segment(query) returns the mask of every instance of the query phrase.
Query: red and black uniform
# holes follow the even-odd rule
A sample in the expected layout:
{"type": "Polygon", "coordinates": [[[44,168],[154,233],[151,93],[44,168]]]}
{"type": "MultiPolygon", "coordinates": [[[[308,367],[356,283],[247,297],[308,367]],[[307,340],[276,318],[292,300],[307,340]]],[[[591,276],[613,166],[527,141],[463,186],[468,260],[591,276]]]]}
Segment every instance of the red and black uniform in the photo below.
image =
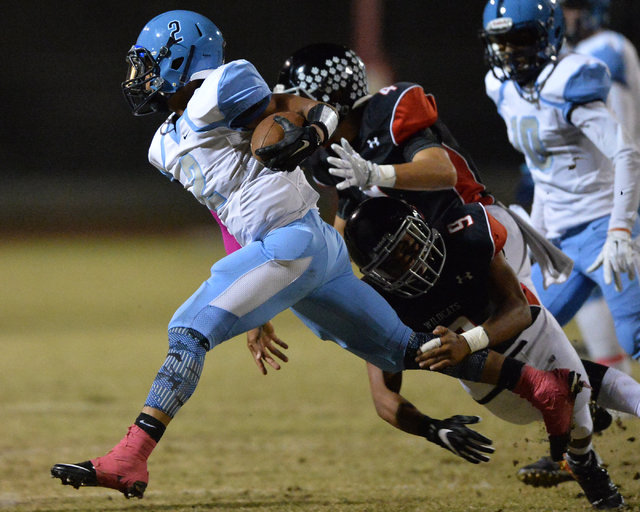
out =
{"type": "MultiPolygon", "coordinates": [[[[421,86],[407,82],[400,82],[380,90],[356,109],[361,109],[361,121],[358,136],[351,143],[354,148],[364,158],[378,164],[396,164],[410,162],[418,151],[431,147],[441,147],[446,150],[457,171],[458,177],[456,186],[450,189],[434,191],[414,191],[374,187],[366,192],[354,187],[339,192],[338,216],[346,220],[360,202],[368,197],[383,194],[402,199],[418,208],[428,219],[436,217],[450,206],[473,202],[479,202],[486,205],[496,202],[482,183],[475,165],[453,137],[442,121],[438,119],[437,106],[433,95],[425,93],[421,86]]],[[[333,186],[342,179],[328,174],[329,164],[325,161],[331,150],[318,151],[305,162],[305,167],[310,168],[316,181],[327,186],[333,186]]]]}
{"type": "MultiPolygon", "coordinates": [[[[489,294],[489,269],[491,262],[497,253],[502,251],[507,235],[505,228],[489,214],[482,205],[475,203],[449,208],[436,222],[427,218],[427,222],[442,235],[446,251],[446,259],[438,280],[426,294],[413,298],[403,297],[384,290],[365,277],[364,280],[378,291],[393,308],[405,324],[418,332],[430,332],[438,325],[443,325],[458,333],[485,322],[491,313],[491,306],[489,294]]],[[[527,294],[531,305],[538,304],[533,295],[527,294]]]]}

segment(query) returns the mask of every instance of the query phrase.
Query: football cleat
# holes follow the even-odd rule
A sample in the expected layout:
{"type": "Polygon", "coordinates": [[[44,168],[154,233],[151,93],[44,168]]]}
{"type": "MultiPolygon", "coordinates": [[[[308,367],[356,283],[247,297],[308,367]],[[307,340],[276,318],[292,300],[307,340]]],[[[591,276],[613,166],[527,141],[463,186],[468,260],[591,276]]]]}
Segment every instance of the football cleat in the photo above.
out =
{"type": "Polygon", "coordinates": [[[534,487],[552,487],[564,482],[570,481],[574,481],[575,479],[566,461],[554,462],[549,456],[544,456],[537,461],[519,469],[517,473],[517,478],[526,485],[530,485],[534,487]]]}
{"type": "Polygon", "coordinates": [[[612,482],[606,469],[599,465],[597,454],[592,450],[589,454],[587,461],[582,463],[572,459],[570,455],[567,455],[566,460],[570,469],[593,507],[600,510],[609,509],[617,509],[625,507],[624,500],[617,488],[612,482]]]}
{"type": "Polygon", "coordinates": [[[133,497],[142,498],[148,483],[147,458],[157,443],[146,433],[134,424],[129,429],[127,434],[106,456],[75,464],[55,464],[51,469],[52,477],[59,478],[63,485],[70,485],[77,489],[82,486],[95,486],[115,489],[123,493],[127,499],[133,497]]]}

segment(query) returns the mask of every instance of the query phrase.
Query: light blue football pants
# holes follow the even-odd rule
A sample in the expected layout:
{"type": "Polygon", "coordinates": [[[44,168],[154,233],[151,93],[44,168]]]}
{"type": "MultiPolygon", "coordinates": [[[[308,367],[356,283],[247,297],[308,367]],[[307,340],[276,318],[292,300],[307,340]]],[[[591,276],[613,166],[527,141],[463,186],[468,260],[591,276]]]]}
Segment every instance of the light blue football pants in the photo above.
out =
{"type": "Polygon", "coordinates": [[[412,330],[403,324],[394,311],[377,292],[354,275],[344,242],[336,230],[321,220],[316,209],[309,212],[301,219],[269,233],[263,240],[255,241],[220,260],[211,268],[211,275],[191,297],[178,309],[169,324],[169,330],[178,328],[195,330],[207,338],[209,349],[236,335],[261,325],[289,307],[319,338],[331,340],[347,350],[385,370],[397,372],[404,369],[403,360],[412,330]]]}
{"type": "MultiPolygon", "coordinates": [[[[610,216],[606,216],[570,230],[562,237],[551,241],[575,261],[573,271],[565,283],[552,285],[545,291],[543,287],[541,271],[536,263],[532,268],[532,276],[534,284],[544,306],[551,311],[561,325],[568,323],[589,296],[595,287],[599,287],[608,305],[614,320],[617,337],[623,349],[635,359],[640,359],[640,289],[639,278],[630,281],[625,273],[622,277],[623,292],[617,292],[613,283],[605,285],[602,267],[591,273],[587,273],[587,268],[594,262],[601,250],[606,239],[610,216]]],[[[640,232],[640,219],[634,225],[633,238],[637,237],[640,232]]]]}

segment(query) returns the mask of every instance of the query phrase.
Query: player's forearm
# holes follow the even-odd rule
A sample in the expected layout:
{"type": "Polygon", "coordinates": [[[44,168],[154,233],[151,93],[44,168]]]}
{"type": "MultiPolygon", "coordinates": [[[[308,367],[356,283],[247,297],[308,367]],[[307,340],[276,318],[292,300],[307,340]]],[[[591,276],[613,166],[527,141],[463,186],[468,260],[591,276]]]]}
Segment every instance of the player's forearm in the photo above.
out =
{"type": "Polygon", "coordinates": [[[611,159],[615,172],[613,196],[613,207],[609,225],[609,229],[624,229],[631,231],[636,217],[640,199],[640,151],[624,129],[602,104],[596,103],[576,108],[572,114],[571,121],[582,130],[585,134],[604,155],[611,159]]]}
{"type": "Polygon", "coordinates": [[[394,188],[398,189],[415,190],[434,190],[445,189],[455,187],[457,180],[457,174],[454,166],[445,150],[439,147],[434,147],[420,151],[416,156],[413,161],[401,164],[394,164],[394,168],[396,173],[396,179],[394,188]]]}

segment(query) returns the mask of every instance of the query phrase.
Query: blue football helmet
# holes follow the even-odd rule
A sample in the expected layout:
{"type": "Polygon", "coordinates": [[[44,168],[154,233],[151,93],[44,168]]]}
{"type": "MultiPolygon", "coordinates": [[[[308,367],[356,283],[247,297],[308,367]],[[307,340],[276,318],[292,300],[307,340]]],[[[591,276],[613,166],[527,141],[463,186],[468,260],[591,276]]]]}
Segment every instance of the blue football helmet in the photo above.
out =
{"type": "Polygon", "coordinates": [[[485,7],[483,17],[483,28],[481,35],[485,48],[485,57],[496,77],[501,81],[512,79],[521,85],[532,83],[548,63],[556,60],[564,39],[565,27],[562,11],[556,0],[489,0],[485,7]]]}
{"type": "Polygon", "coordinates": [[[183,10],[174,10],[158,15],[146,24],[134,45],[127,54],[128,70],[126,79],[121,85],[126,99],[133,111],[134,115],[143,115],[158,111],[166,110],[166,101],[168,97],[189,82],[197,72],[217,68],[223,64],[225,41],[219,29],[211,20],[195,12],[183,10]]]}
{"type": "Polygon", "coordinates": [[[566,36],[569,43],[573,45],[609,23],[609,14],[610,0],[560,0],[560,4],[563,8],[570,9],[581,10],[579,18],[575,22],[567,23],[566,36]]]}

